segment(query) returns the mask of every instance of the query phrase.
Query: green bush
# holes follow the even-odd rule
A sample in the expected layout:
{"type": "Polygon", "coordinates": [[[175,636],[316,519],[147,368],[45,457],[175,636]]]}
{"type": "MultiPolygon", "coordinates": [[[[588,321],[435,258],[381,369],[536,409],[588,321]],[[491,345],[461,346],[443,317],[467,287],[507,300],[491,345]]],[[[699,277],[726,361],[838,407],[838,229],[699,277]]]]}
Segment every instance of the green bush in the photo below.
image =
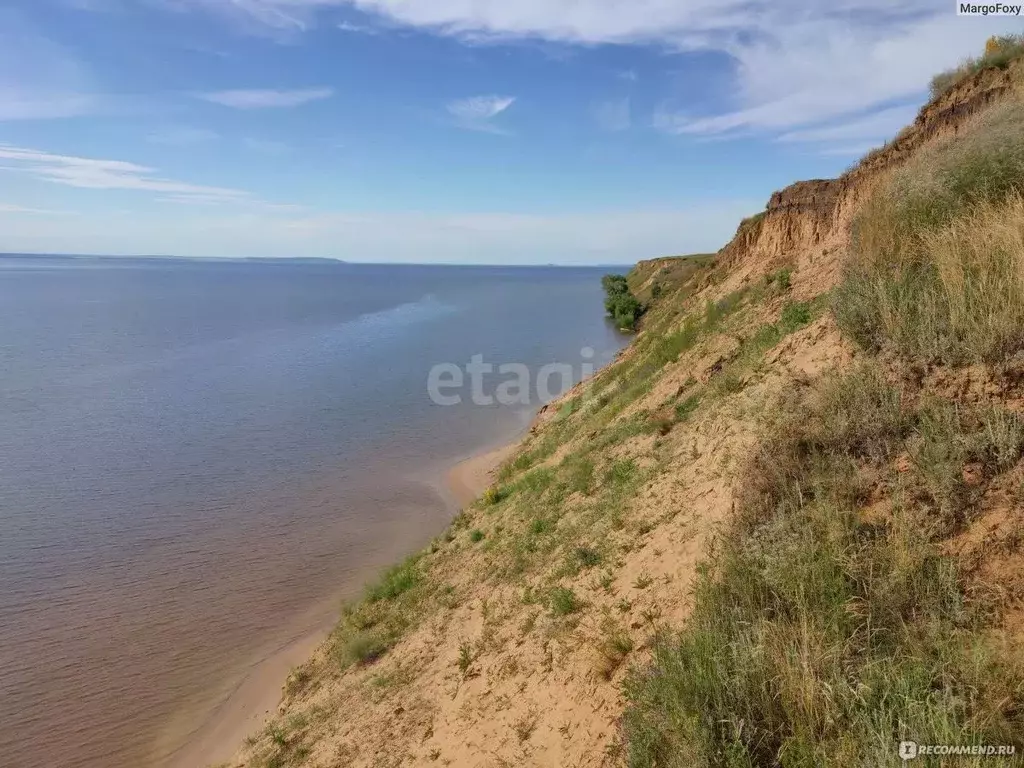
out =
{"type": "Polygon", "coordinates": [[[632,293],[624,276],[609,274],[602,277],[602,285],[606,293],[605,308],[620,329],[631,330],[635,328],[637,322],[644,311],[644,307],[632,293]]]}

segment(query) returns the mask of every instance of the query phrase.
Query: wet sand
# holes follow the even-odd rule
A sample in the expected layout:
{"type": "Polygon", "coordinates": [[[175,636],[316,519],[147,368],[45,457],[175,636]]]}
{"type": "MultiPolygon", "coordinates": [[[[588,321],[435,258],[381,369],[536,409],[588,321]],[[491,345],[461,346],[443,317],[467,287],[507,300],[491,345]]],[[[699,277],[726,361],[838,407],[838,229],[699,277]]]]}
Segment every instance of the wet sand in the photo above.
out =
{"type": "MultiPolygon", "coordinates": [[[[297,635],[291,642],[251,662],[241,680],[232,688],[222,694],[225,698],[208,721],[195,731],[184,746],[171,756],[166,768],[198,768],[230,762],[247,736],[263,728],[276,712],[282,696],[282,686],[290,671],[308,659],[325,638],[337,619],[333,616],[325,622],[323,605],[310,610],[309,619],[317,622],[314,629],[297,635]]],[[[448,469],[437,489],[451,506],[453,514],[473,501],[494,482],[498,468],[516,449],[521,439],[521,434],[510,443],[490,448],[457,463],[448,469]]],[[[180,724],[171,723],[165,732],[165,740],[180,734],[180,724]]],[[[361,584],[341,599],[353,596],[362,588],[361,584]]],[[[364,581],[373,576],[369,571],[364,581]]]]}

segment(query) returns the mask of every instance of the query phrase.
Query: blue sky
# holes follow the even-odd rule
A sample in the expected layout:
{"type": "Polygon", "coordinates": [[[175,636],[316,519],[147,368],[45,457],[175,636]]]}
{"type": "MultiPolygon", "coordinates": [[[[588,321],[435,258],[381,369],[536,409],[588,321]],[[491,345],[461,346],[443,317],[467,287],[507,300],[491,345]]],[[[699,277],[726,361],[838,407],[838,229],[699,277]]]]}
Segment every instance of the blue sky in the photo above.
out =
{"type": "Polygon", "coordinates": [[[1018,19],[956,17],[954,2],[909,0],[897,8],[888,0],[450,0],[8,0],[0,10],[0,251],[229,256],[326,256],[353,260],[500,263],[621,263],[658,255],[716,249],[728,239],[740,218],[761,209],[771,192],[795,180],[835,175],[914,117],[933,74],[980,50],[987,35],[1024,28],[1018,19]]]}

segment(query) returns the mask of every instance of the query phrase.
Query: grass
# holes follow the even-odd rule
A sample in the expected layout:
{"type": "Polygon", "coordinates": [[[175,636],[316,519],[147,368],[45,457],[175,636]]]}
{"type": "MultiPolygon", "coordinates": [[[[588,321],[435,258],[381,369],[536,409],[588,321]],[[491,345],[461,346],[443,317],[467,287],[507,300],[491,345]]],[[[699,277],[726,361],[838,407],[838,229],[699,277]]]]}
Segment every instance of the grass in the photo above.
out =
{"type": "Polygon", "coordinates": [[[834,311],[840,327],[848,336],[869,350],[890,348],[905,357],[946,364],[992,363],[1024,348],[1024,160],[1024,105],[1013,101],[993,108],[972,121],[959,137],[922,154],[890,178],[864,206],[854,222],[854,242],[844,281],[835,294],[834,311]]]}
{"type": "Polygon", "coordinates": [[[614,674],[624,663],[634,649],[635,645],[629,634],[614,622],[609,616],[602,622],[602,634],[596,642],[595,647],[597,653],[596,672],[601,679],[610,680],[614,674]]]}
{"type": "Polygon", "coordinates": [[[553,616],[558,617],[566,616],[578,612],[582,607],[582,603],[573,590],[565,587],[556,587],[550,591],[548,603],[550,612],[553,616]]]}
{"type": "Polygon", "coordinates": [[[695,394],[689,396],[676,404],[674,410],[676,418],[680,422],[685,421],[696,411],[700,404],[701,400],[699,395],[695,394]]]}
{"type": "Polygon", "coordinates": [[[372,603],[394,599],[413,588],[419,583],[421,575],[417,565],[419,558],[413,557],[387,570],[378,581],[367,588],[366,595],[367,600],[372,603]]]}
{"type": "MultiPolygon", "coordinates": [[[[682,633],[661,635],[652,666],[632,672],[625,687],[629,705],[622,725],[629,767],[796,765],[835,766],[892,764],[898,739],[911,738],[924,743],[1012,743],[1024,727],[1024,670],[1004,658],[965,599],[966,585],[952,558],[943,556],[935,528],[927,524],[941,506],[934,500],[919,500],[894,477],[890,490],[896,502],[887,519],[868,521],[856,512],[866,499],[864,477],[884,475],[906,443],[923,435],[940,462],[957,455],[958,445],[978,445],[978,436],[1000,435],[988,445],[1010,447],[1001,465],[1019,458],[1019,432],[992,426],[994,416],[981,417],[978,430],[967,419],[936,415],[932,404],[913,411],[876,368],[863,367],[789,401],[748,468],[735,518],[697,579],[692,617],[682,633]]],[[[926,480],[929,470],[917,467],[914,481],[926,480]]]]}
{"type": "Polygon", "coordinates": [[[1014,60],[1024,56],[1024,35],[1009,35],[990,38],[983,55],[975,58],[968,58],[957,67],[939,74],[932,79],[930,87],[932,99],[938,98],[967,78],[985,69],[1004,69],[1014,60]]]}

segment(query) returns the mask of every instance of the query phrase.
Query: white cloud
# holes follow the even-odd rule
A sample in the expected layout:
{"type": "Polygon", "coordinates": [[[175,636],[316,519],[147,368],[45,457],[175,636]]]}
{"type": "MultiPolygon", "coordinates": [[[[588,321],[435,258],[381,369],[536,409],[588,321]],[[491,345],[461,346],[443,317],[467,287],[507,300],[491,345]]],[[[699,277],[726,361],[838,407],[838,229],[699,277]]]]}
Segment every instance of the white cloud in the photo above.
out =
{"type": "Polygon", "coordinates": [[[356,34],[374,35],[379,34],[380,30],[375,27],[347,22],[341,22],[337,24],[337,28],[341,31],[356,34]]]}
{"type": "Polygon", "coordinates": [[[958,18],[950,5],[930,0],[836,0],[826,3],[812,0],[485,0],[174,0],[235,13],[252,22],[305,28],[316,22],[317,11],[330,6],[351,8],[392,25],[402,25],[478,43],[514,39],[531,39],[570,44],[654,44],[675,52],[714,51],[730,57],[735,77],[734,100],[707,114],[668,105],[659,112],[656,126],[670,133],[705,135],[737,131],[776,132],[920,98],[933,74],[980,50],[986,37],[995,32],[1019,29],[1019,20],[1003,18],[958,18]]]}
{"type": "Polygon", "coordinates": [[[608,132],[621,132],[629,129],[632,123],[631,112],[631,102],[628,97],[623,99],[603,102],[593,106],[593,116],[601,130],[608,132]]]}
{"type": "Polygon", "coordinates": [[[448,106],[448,111],[457,118],[465,120],[490,120],[506,110],[515,102],[515,97],[495,96],[476,96],[451,102],[448,106]]]}
{"type": "Polygon", "coordinates": [[[0,144],[0,161],[5,161],[3,171],[20,172],[39,179],[76,188],[100,190],[132,190],[152,192],[198,202],[248,202],[253,200],[247,192],[235,189],[179,182],[154,175],[154,169],[129,162],[60,155],[38,150],[0,144]]]}
{"type": "Polygon", "coordinates": [[[718,248],[732,236],[738,219],[761,206],[763,201],[727,200],[695,203],[688,207],[651,211],[601,211],[566,215],[385,213],[327,213],[302,216],[286,209],[228,215],[197,209],[168,216],[99,214],[74,218],[67,226],[53,227],[28,215],[0,227],[0,251],[66,251],[117,254],[152,252],[202,256],[272,256],[284,254],[331,257],[364,261],[397,261],[471,263],[631,263],[641,258],[684,252],[705,252],[718,248]]]}
{"type": "Polygon", "coordinates": [[[292,108],[315,101],[327,99],[334,95],[333,89],[325,87],[286,90],[264,89],[245,89],[229,90],[199,94],[201,99],[228,107],[241,109],[292,108]]]}
{"type": "Polygon", "coordinates": [[[449,114],[454,118],[459,126],[468,129],[489,132],[503,133],[505,131],[494,123],[494,119],[509,109],[516,101],[515,97],[493,95],[464,98],[450,102],[446,107],[449,114]]]}

